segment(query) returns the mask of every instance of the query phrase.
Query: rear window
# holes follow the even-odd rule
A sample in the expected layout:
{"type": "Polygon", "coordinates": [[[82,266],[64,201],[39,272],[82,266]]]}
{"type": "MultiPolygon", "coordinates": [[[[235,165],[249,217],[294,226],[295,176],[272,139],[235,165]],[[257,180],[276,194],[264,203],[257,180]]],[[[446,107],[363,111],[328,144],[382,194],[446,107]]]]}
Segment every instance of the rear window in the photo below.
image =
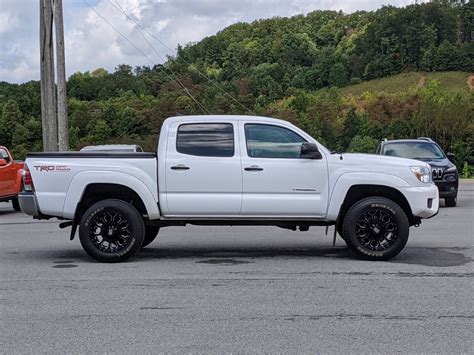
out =
{"type": "Polygon", "coordinates": [[[399,143],[389,143],[384,146],[383,153],[384,155],[393,156],[412,159],[417,159],[421,160],[426,159],[444,159],[444,154],[440,148],[435,144],[427,142],[401,142],[399,143]]]}
{"type": "Polygon", "coordinates": [[[177,136],[177,141],[176,148],[179,153],[197,156],[224,157],[232,157],[234,154],[234,133],[232,124],[222,123],[201,123],[197,124],[184,124],[179,126],[177,136]]]}

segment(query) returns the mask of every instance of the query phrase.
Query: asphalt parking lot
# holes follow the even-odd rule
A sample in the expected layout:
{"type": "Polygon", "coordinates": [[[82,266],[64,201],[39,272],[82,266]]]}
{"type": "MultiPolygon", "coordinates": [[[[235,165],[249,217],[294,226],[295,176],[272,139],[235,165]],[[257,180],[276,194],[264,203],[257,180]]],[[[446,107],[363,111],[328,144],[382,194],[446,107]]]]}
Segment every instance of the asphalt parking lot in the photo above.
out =
{"type": "Polygon", "coordinates": [[[306,233],[266,227],[192,227],[163,229],[156,241],[127,263],[117,264],[101,264],[93,261],[83,252],[78,240],[68,241],[68,230],[59,230],[57,221],[37,221],[11,210],[9,204],[0,203],[0,302],[1,318],[0,353],[170,352],[187,353],[323,352],[327,353],[374,352],[473,353],[474,313],[474,248],[474,181],[463,181],[457,208],[440,208],[439,215],[412,230],[407,248],[396,258],[388,262],[370,262],[353,259],[341,240],[332,248],[332,236],[324,236],[324,228],[312,228],[306,233]]]}

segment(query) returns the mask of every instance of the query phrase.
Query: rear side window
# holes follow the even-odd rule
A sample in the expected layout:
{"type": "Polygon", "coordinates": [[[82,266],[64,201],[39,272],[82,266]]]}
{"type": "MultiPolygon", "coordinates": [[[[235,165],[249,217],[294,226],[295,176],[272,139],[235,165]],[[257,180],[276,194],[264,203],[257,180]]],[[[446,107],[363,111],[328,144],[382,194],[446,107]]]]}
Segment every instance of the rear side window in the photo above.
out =
{"type": "Polygon", "coordinates": [[[222,123],[201,123],[197,124],[184,124],[179,126],[177,136],[177,141],[176,148],[179,153],[197,156],[224,157],[232,157],[234,154],[234,133],[232,124],[222,123]]]}

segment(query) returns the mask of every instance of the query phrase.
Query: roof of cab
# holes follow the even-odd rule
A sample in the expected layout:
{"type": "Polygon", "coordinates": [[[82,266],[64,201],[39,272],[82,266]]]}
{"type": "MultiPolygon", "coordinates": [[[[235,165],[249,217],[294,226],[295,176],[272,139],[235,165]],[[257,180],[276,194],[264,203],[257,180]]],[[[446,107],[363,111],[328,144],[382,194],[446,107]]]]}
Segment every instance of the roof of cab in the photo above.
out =
{"type": "Polygon", "coordinates": [[[177,121],[183,122],[184,121],[193,121],[210,122],[225,121],[227,122],[232,121],[249,121],[256,120],[254,121],[275,122],[289,124],[289,122],[283,120],[267,117],[262,116],[240,115],[185,115],[181,116],[177,116],[166,118],[165,122],[169,124],[173,123],[177,121]]]}
{"type": "Polygon", "coordinates": [[[81,147],[81,151],[97,151],[122,150],[133,151],[140,147],[136,144],[109,144],[107,145],[96,145],[86,146],[82,148],[81,147]]]}
{"type": "Polygon", "coordinates": [[[418,142],[431,143],[435,143],[434,141],[430,141],[425,139],[399,139],[395,140],[387,140],[382,142],[383,144],[398,143],[414,143],[418,142]]]}

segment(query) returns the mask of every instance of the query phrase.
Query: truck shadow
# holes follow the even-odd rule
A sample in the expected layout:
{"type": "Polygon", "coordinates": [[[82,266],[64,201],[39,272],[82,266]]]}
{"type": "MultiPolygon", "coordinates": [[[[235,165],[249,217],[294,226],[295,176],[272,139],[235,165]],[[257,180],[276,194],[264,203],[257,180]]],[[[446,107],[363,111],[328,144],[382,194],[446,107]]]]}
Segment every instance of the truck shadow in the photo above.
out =
{"type": "MultiPolygon", "coordinates": [[[[365,263],[418,265],[433,267],[451,267],[464,265],[474,261],[472,257],[465,255],[466,251],[472,250],[472,248],[440,248],[408,247],[398,256],[388,261],[367,261],[358,259],[345,247],[308,248],[274,247],[263,248],[249,247],[210,247],[206,248],[192,247],[157,247],[144,248],[128,261],[119,265],[127,265],[139,263],[147,263],[164,261],[172,259],[180,259],[184,262],[194,262],[200,264],[207,264],[229,266],[234,265],[255,263],[268,258],[289,260],[306,259],[311,258],[316,260],[325,258],[332,259],[347,259],[347,262],[365,263]]],[[[48,259],[57,264],[77,262],[94,263],[98,265],[104,265],[89,257],[84,251],[76,249],[74,250],[59,250],[44,252],[30,256],[29,259],[48,259]]],[[[6,252],[6,254],[18,254],[18,252],[6,252]]]]}
{"type": "MultiPolygon", "coordinates": [[[[233,264],[246,263],[250,258],[254,263],[257,259],[270,258],[277,258],[281,257],[290,259],[305,258],[328,258],[353,259],[353,261],[368,262],[363,260],[358,259],[345,247],[313,248],[291,248],[271,247],[263,249],[250,248],[187,248],[183,247],[163,248],[149,248],[142,249],[135,260],[144,261],[148,259],[167,259],[194,258],[199,259],[208,258],[208,260],[200,260],[199,263],[220,264],[233,264]],[[239,259],[243,261],[239,263],[239,259]]],[[[464,265],[473,261],[471,257],[466,256],[462,251],[469,248],[437,248],[409,247],[396,257],[386,262],[380,261],[371,261],[378,263],[403,264],[419,265],[437,267],[448,267],[464,265]]]]}
{"type": "Polygon", "coordinates": [[[250,258],[264,258],[293,257],[297,258],[304,257],[329,257],[333,258],[352,257],[350,251],[345,247],[317,248],[313,248],[269,247],[264,249],[256,247],[218,247],[214,248],[172,247],[165,247],[159,248],[149,247],[141,250],[138,254],[138,259],[146,259],[150,258],[167,259],[194,258],[250,258]]]}

